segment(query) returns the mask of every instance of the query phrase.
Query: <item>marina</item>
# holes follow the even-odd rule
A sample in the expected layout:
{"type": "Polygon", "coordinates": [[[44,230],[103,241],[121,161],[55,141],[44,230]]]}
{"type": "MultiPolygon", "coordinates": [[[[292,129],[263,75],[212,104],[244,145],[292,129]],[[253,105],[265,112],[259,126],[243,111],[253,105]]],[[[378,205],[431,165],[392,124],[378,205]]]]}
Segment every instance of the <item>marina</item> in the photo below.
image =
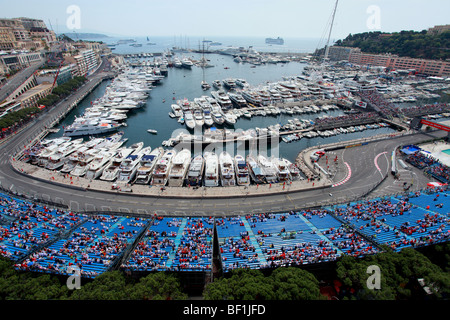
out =
{"type": "MultiPolygon", "coordinates": [[[[181,86],[186,77],[200,76],[204,79],[205,69],[187,63],[187,58],[179,57],[188,67],[169,67],[169,57],[162,55],[158,64],[151,62],[152,56],[140,56],[141,63],[136,64],[136,56],[131,62],[125,59],[116,77],[101,84],[48,135],[46,141],[59,141],[65,137],[83,138],[84,142],[62,150],[46,146],[44,151],[39,143],[33,147],[41,152],[25,158],[32,163],[32,159],[45,167],[52,156],[52,165],[47,168],[90,181],[97,180],[123,185],[145,185],[163,187],[219,187],[230,187],[291,182],[312,177],[297,160],[300,151],[313,146],[385,134],[393,134],[406,128],[396,126],[391,120],[359,107],[365,97],[351,93],[361,89],[361,84],[353,80],[354,74],[345,68],[335,70],[333,77],[341,80],[324,84],[313,84],[307,78],[312,69],[301,62],[282,63],[283,66],[292,66],[297,75],[282,75],[281,79],[267,80],[253,85],[239,73],[229,74],[221,80],[219,74],[207,69],[212,89],[204,91],[199,80],[197,84],[192,81],[190,94],[181,86]],[[90,160],[86,161],[70,156],[77,152],[77,145],[90,160]],[[92,148],[94,138],[115,141],[110,147],[103,142],[92,148]],[[163,62],[169,71],[163,75],[160,71],[163,62]],[[141,135],[144,130],[151,134],[141,135]]],[[[414,111],[410,105],[420,99],[434,100],[440,95],[430,92],[444,89],[425,82],[392,86],[379,85],[376,73],[368,71],[365,78],[374,78],[369,88],[364,82],[364,90],[375,89],[391,103],[397,103],[397,110],[414,111]],[[395,97],[405,97],[400,104],[391,100],[395,97]]],[[[210,54],[209,62],[217,65],[220,60],[229,72],[233,66],[245,67],[230,57],[210,54]]],[[[436,117],[446,117],[446,106],[435,110],[436,117]]],[[[273,68],[269,63],[258,68],[273,68]]],[[[430,114],[431,106],[425,111],[430,114]]]]}

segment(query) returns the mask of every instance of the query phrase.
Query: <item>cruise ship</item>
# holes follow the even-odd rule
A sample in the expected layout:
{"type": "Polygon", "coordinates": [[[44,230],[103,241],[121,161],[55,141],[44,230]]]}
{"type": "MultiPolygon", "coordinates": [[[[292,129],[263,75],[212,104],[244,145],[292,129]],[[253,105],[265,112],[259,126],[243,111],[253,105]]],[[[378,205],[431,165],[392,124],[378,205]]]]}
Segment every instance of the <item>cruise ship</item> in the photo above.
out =
{"type": "Polygon", "coordinates": [[[266,44],[273,44],[280,45],[284,45],[284,39],[279,37],[275,38],[266,38],[265,41],[266,44]]]}
{"type": "Polygon", "coordinates": [[[173,158],[172,162],[172,166],[169,172],[168,185],[170,187],[182,187],[188,170],[191,159],[191,152],[187,149],[183,149],[176,154],[173,158]]]}
{"type": "Polygon", "coordinates": [[[166,150],[162,156],[158,161],[156,164],[151,180],[151,184],[153,185],[164,186],[167,184],[168,179],[170,170],[172,166],[172,163],[173,159],[177,153],[176,150],[166,150]]]}
{"type": "Polygon", "coordinates": [[[224,151],[219,155],[220,173],[220,177],[222,187],[235,186],[236,184],[234,166],[233,158],[231,156],[228,152],[224,151]]]}
{"type": "Polygon", "coordinates": [[[204,156],[205,162],[204,186],[209,187],[217,187],[219,184],[219,163],[218,156],[213,152],[206,152],[204,156]]]}
{"type": "Polygon", "coordinates": [[[235,156],[234,160],[236,179],[236,183],[241,186],[245,186],[250,184],[250,178],[248,166],[243,156],[239,154],[235,156]]]}
{"type": "Polygon", "coordinates": [[[164,153],[164,149],[162,147],[158,147],[152,151],[148,154],[144,154],[140,161],[137,169],[136,178],[134,182],[136,184],[141,184],[145,185],[150,183],[150,180],[152,176],[152,173],[156,164],[164,153]]]}
{"type": "Polygon", "coordinates": [[[197,186],[201,186],[203,181],[203,174],[205,163],[205,161],[202,155],[203,154],[199,154],[195,156],[194,157],[189,166],[188,172],[186,178],[186,184],[193,187],[197,186]]]}

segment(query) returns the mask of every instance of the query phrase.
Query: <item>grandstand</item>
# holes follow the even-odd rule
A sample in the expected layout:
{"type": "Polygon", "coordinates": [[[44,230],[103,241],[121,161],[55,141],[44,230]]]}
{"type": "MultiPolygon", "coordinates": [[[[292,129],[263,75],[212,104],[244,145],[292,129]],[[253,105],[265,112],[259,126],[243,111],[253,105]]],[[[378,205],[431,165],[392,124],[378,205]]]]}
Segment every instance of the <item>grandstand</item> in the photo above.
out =
{"type": "Polygon", "coordinates": [[[219,268],[225,273],[238,268],[262,269],[283,266],[297,266],[334,261],[344,255],[359,257],[375,254],[389,248],[398,251],[406,247],[420,247],[448,241],[450,237],[450,193],[441,187],[428,189],[419,192],[355,202],[336,206],[287,212],[250,214],[243,216],[215,217],[165,217],[154,215],[135,217],[107,214],[81,214],[36,204],[4,193],[0,195],[0,254],[14,261],[17,270],[32,271],[68,275],[68,267],[79,267],[82,277],[93,278],[107,271],[118,269],[128,272],[146,272],[163,271],[208,273],[212,271],[213,257],[219,257],[219,268]]]}

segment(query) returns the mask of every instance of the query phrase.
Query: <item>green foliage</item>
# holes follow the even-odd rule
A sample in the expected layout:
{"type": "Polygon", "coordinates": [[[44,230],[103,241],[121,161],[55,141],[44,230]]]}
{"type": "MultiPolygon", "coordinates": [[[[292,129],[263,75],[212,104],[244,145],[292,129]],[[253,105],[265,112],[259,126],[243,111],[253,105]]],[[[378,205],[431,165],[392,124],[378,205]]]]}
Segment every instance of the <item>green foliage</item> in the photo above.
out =
{"type": "Polygon", "coordinates": [[[383,300],[406,299],[412,299],[414,294],[421,290],[417,288],[417,280],[423,278],[428,286],[432,287],[435,298],[441,298],[450,294],[450,274],[444,272],[436,265],[431,262],[426,256],[411,248],[405,248],[400,253],[392,252],[386,252],[360,259],[349,256],[345,256],[340,259],[337,264],[337,275],[344,285],[355,290],[355,294],[347,297],[351,299],[370,299],[383,300]],[[366,283],[370,274],[367,274],[367,268],[371,265],[376,265],[380,268],[381,274],[381,289],[377,290],[368,289],[366,283]]]}
{"type": "Polygon", "coordinates": [[[26,120],[31,117],[31,116],[40,112],[39,108],[35,107],[30,107],[28,108],[24,108],[17,111],[14,111],[9,113],[1,118],[0,119],[0,129],[7,128],[13,125],[22,121],[26,120]]]}
{"type": "Polygon", "coordinates": [[[160,272],[158,273],[152,273],[145,277],[140,279],[140,281],[134,285],[127,288],[127,295],[129,299],[134,300],[186,300],[189,296],[182,292],[179,280],[173,275],[160,272]]]}
{"type": "Polygon", "coordinates": [[[270,276],[264,276],[262,272],[258,270],[238,269],[232,271],[230,277],[219,279],[207,285],[204,292],[204,298],[207,300],[300,300],[316,300],[323,299],[320,293],[318,281],[311,273],[294,267],[276,269],[270,276]]]}
{"type": "Polygon", "coordinates": [[[371,32],[367,32],[356,34],[350,34],[343,40],[338,40],[335,45],[340,46],[355,47],[359,47],[361,51],[366,53],[381,54],[388,53],[415,58],[433,59],[440,60],[445,60],[450,58],[450,32],[444,32],[438,35],[431,35],[423,31],[419,32],[415,31],[402,31],[393,33],[371,32]]]}

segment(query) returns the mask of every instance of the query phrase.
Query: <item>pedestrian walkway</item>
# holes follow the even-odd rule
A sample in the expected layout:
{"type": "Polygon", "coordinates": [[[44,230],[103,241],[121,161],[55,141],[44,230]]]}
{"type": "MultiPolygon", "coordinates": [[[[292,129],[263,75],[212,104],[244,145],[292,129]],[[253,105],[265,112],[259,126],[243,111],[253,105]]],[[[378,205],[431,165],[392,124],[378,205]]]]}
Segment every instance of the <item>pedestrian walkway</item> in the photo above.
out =
{"type": "Polygon", "coordinates": [[[183,237],[184,230],[187,223],[187,218],[183,218],[181,223],[177,232],[177,235],[174,241],[174,247],[170,254],[167,262],[166,265],[167,268],[171,268],[178,248],[180,246],[182,235],[183,237]]]}
{"type": "Polygon", "coordinates": [[[247,220],[244,216],[241,216],[241,219],[244,225],[247,232],[248,232],[249,238],[251,242],[255,249],[255,251],[258,255],[259,260],[261,265],[266,265],[267,263],[267,261],[264,254],[261,249],[251,228],[247,220]]]}

